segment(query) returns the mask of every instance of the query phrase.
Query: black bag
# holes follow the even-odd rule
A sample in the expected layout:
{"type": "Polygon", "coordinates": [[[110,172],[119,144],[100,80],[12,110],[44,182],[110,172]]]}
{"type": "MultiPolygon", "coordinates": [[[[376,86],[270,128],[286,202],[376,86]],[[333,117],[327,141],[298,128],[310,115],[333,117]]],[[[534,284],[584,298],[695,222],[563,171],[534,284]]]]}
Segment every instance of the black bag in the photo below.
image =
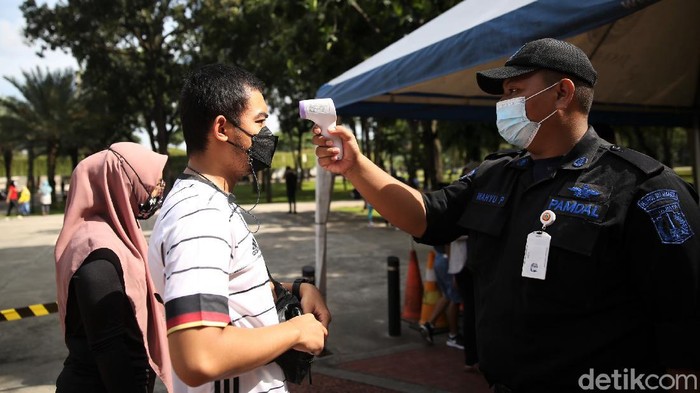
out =
{"type": "MultiPolygon", "coordinates": [[[[310,370],[314,357],[312,354],[290,349],[274,360],[283,370],[286,380],[295,384],[300,384],[308,373],[309,379],[309,384],[311,384],[311,375],[310,370]]],[[[275,287],[275,293],[277,298],[276,305],[279,321],[284,322],[302,314],[303,313],[300,302],[292,293],[284,288],[281,284],[270,277],[275,287]]]]}

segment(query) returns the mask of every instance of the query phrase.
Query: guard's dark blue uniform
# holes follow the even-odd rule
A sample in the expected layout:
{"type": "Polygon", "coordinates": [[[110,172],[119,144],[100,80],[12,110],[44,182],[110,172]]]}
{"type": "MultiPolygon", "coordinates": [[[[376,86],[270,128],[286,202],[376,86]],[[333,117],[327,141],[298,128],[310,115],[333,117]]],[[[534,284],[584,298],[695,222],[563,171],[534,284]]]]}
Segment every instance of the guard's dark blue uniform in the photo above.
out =
{"type": "Polygon", "coordinates": [[[627,372],[665,374],[667,368],[700,368],[700,211],[696,192],[668,168],[641,153],[611,145],[598,137],[592,128],[553,170],[536,181],[533,177],[534,162],[526,151],[489,156],[476,171],[443,189],[425,196],[428,226],[421,243],[444,244],[464,234],[469,234],[467,266],[475,273],[477,336],[481,368],[490,382],[506,385],[516,392],[559,392],[578,391],[580,377],[594,369],[595,375],[627,372]],[[540,214],[548,209],[557,213],[556,221],[545,230],[552,237],[545,280],[521,277],[527,235],[541,229],[540,214]]]}

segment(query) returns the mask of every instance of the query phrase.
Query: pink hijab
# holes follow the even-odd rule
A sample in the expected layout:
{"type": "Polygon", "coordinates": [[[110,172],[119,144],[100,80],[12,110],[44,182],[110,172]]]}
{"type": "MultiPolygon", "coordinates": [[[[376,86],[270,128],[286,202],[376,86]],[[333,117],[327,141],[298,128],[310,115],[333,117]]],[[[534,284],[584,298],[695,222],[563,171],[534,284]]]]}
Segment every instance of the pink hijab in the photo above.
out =
{"type": "Polygon", "coordinates": [[[57,296],[61,325],[65,336],[65,322],[69,283],[74,273],[92,251],[102,248],[111,249],[119,258],[124,276],[125,291],[133,307],[138,325],[141,331],[151,367],[164,383],[168,391],[172,391],[171,370],[166,332],[164,306],[156,300],[154,287],[147,264],[148,244],[135,217],[139,203],[145,201],[161,177],[168,156],[155,153],[136,143],[122,142],[111,145],[109,149],[93,154],[80,162],[73,172],[65,210],[64,223],[55,246],[57,296]]]}

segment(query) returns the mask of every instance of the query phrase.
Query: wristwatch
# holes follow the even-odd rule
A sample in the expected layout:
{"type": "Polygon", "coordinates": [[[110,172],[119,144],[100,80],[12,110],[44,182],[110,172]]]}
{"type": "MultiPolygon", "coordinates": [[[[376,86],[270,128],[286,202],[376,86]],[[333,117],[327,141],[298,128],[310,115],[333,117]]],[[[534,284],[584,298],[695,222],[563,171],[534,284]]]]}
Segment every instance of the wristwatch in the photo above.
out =
{"type": "Polygon", "coordinates": [[[292,287],[292,294],[299,299],[301,299],[300,292],[300,287],[302,283],[312,283],[308,280],[303,278],[299,278],[294,280],[292,287]]]}

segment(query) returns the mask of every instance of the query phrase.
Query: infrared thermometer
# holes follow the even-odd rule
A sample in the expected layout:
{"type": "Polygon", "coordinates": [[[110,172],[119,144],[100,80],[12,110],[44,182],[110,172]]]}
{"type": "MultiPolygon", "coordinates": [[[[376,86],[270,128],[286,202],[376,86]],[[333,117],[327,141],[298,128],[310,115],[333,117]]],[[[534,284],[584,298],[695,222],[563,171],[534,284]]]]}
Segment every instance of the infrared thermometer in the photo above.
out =
{"type": "Polygon", "coordinates": [[[331,98],[324,98],[322,99],[312,99],[299,101],[299,110],[301,118],[311,120],[321,128],[321,134],[325,137],[333,141],[333,147],[336,147],[340,149],[340,153],[337,155],[338,159],[342,159],[343,155],[343,147],[341,139],[337,136],[331,135],[328,130],[334,130],[336,126],[336,120],[337,120],[334,103],[331,98]]]}

